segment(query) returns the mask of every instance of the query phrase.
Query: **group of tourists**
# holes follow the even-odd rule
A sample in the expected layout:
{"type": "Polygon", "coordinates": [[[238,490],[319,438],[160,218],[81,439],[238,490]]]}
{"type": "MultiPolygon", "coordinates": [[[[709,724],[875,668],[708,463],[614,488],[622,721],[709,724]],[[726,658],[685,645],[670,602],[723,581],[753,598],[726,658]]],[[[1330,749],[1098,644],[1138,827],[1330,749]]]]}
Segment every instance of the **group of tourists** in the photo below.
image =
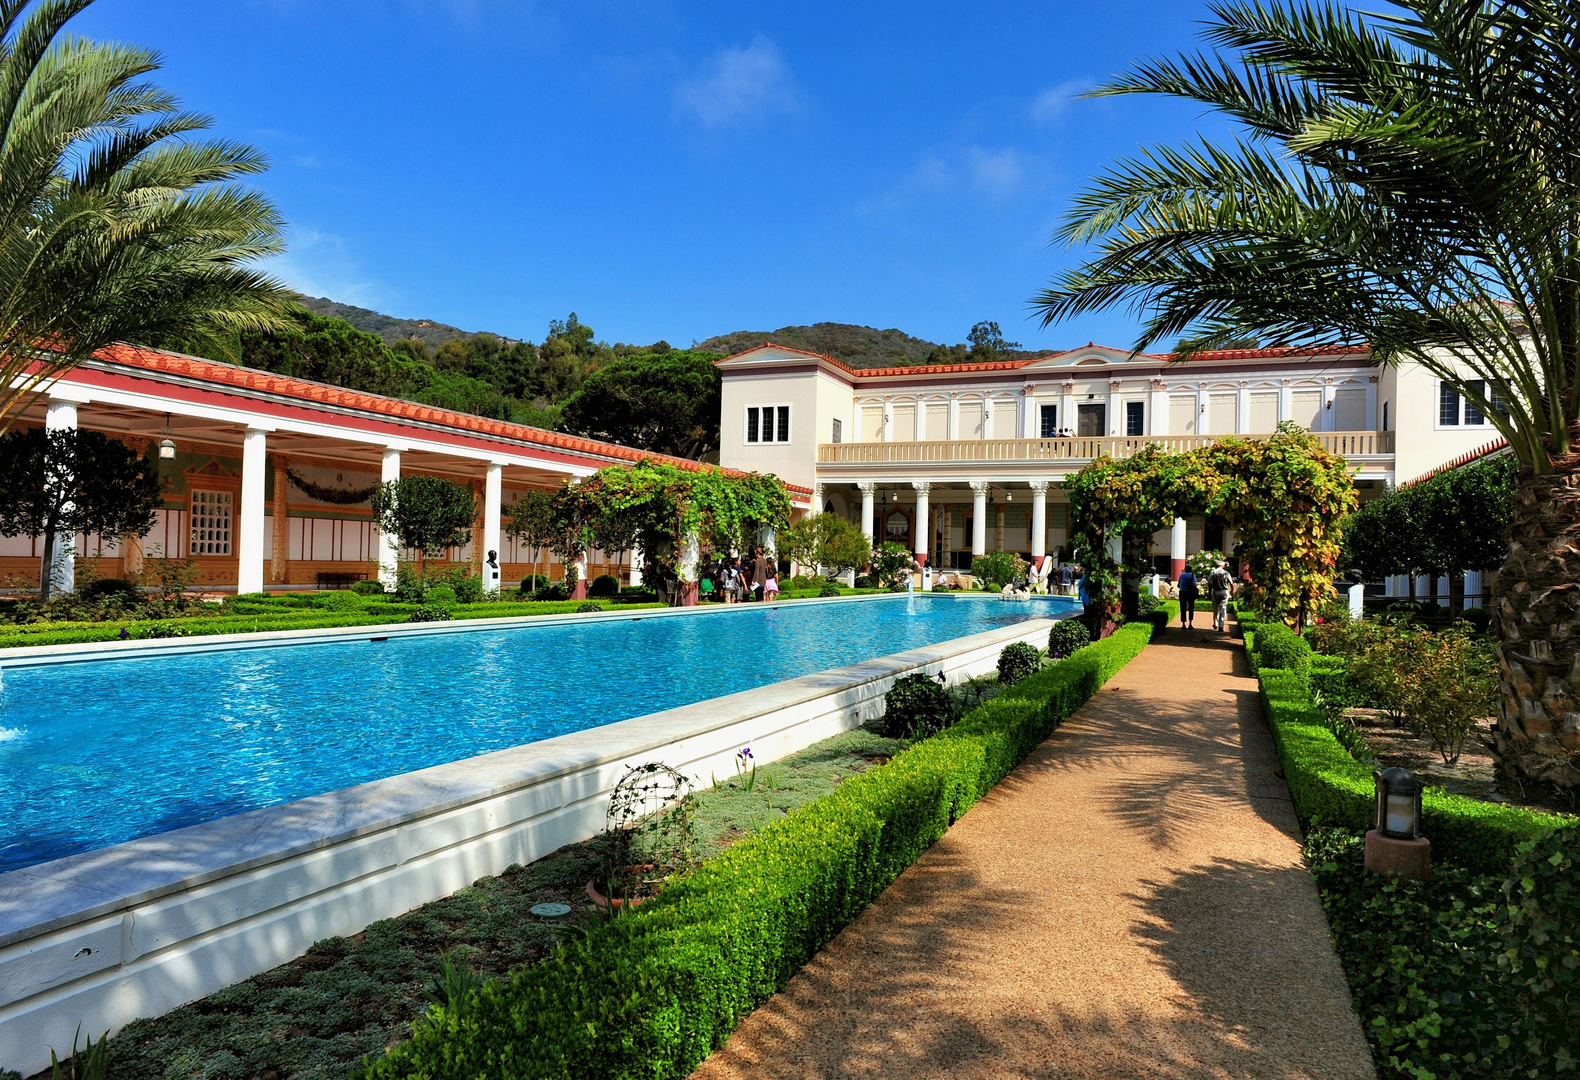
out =
{"type": "Polygon", "coordinates": [[[774,600],[780,591],[777,562],[760,546],[746,556],[729,555],[711,560],[703,567],[699,581],[699,594],[702,601],[721,600],[725,603],[774,600]]]}
{"type": "MultiPolygon", "coordinates": [[[[1212,606],[1213,616],[1213,630],[1228,633],[1227,605],[1234,593],[1234,580],[1224,561],[1219,560],[1209,573],[1205,585],[1212,606]]],[[[1195,605],[1200,596],[1202,585],[1194,571],[1187,567],[1179,576],[1177,587],[1180,609],[1181,627],[1194,628],[1195,605]]]]}

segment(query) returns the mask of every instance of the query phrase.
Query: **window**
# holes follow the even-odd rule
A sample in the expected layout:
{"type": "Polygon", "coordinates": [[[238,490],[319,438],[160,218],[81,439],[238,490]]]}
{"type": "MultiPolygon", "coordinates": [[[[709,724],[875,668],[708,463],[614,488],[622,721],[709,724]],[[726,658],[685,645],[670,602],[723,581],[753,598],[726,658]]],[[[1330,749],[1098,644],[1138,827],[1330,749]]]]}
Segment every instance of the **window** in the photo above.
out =
{"type": "Polygon", "coordinates": [[[1439,425],[1444,426],[1457,426],[1460,422],[1460,395],[1446,383],[1441,383],[1440,388],[1439,413],[1439,425]]]}
{"type": "Polygon", "coordinates": [[[190,552],[195,555],[211,555],[227,556],[231,554],[232,492],[194,490],[191,494],[191,528],[190,552]]]}
{"type": "MultiPolygon", "coordinates": [[[[1480,408],[1467,397],[1464,407],[1464,425],[1482,425],[1486,422],[1485,417],[1480,408]]],[[[1467,384],[1468,388],[1477,395],[1485,397],[1486,388],[1484,380],[1470,380],[1467,384]]]]}
{"type": "Polygon", "coordinates": [[[1039,407],[1040,427],[1040,438],[1052,438],[1057,437],[1058,429],[1057,421],[1058,415],[1058,405],[1044,404],[1039,407]]]}
{"type": "MultiPolygon", "coordinates": [[[[750,444],[765,443],[788,443],[790,439],[790,405],[751,406],[746,409],[746,442],[750,444]]],[[[836,428],[835,442],[839,441],[836,428]]]]}
{"type": "Polygon", "coordinates": [[[1141,401],[1132,401],[1125,404],[1126,432],[1127,437],[1136,437],[1145,435],[1145,403],[1141,401]]]}
{"type": "Polygon", "coordinates": [[[1389,402],[1385,400],[1382,404],[1381,420],[1381,430],[1389,430],[1389,402]]]}
{"type": "Polygon", "coordinates": [[[842,420],[838,418],[832,419],[832,442],[837,444],[842,442],[842,420]]]}

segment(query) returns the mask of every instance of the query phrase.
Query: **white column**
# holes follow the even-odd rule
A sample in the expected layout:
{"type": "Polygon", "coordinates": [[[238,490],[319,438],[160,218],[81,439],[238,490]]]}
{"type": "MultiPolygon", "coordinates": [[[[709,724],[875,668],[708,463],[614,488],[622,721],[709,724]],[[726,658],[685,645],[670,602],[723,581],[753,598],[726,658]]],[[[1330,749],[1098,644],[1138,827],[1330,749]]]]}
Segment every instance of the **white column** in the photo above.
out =
{"type": "Polygon", "coordinates": [[[926,566],[929,550],[929,544],[932,527],[929,499],[930,482],[915,481],[911,484],[916,492],[915,532],[914,551],[920,563],[926,566]]]}
{"type": "Polygon", "coordinates": [[[893,442],[893,404],[891,400],[885,399],[882,406],[883,417],[881,442],[893,442]]]}
{"type": "Polygon", "coordinates": [[[1048,481],[1042,480],[1035,480],[1028,482],[1032,492],[1032,501],[1030,535],[1031,553],[1034,560],[1039,560],[1046,556],[1046,496],[1048,481]]]}
{"type": "Polygon", "coordinates": [[[1278,421],[1282,422],[1290,419],[1292,411],[1292,393],[1289,379],[1281,379],[1278,402],[1278,421]]]}
{"type": "Polygon", "coordinates": [[[1236,429],[1237,433],[1248,433],[1250,424],[1249,413],[1249,394],[1248,381],[1241,380],[1237,393],[1237,408],[1236,429]]]}
{"type": "Polygon", "coordinates": [[[1186,564],[1187,524],[1184,518],[1176,518],[1171,529],[1170,546],[1171,576],[1176,579],[1184,569],[1186,564]]]}
{"type": "MultiPolygon", "coordinates": [[[[396,583],[396,570],[400,552],[397,537],[381,531],[379,538],[379,579],[384,585],[387,591],[393,591],[396,583]]],[[[381,481],[385,483],[395,483],[401,479],[401,449],[394,447],[386,447],[382,453],[381,481]]]]}
{"type": "Polygon", "coordinates": [[[1120,419],[1116,414],[1120,403],[1119,398],[1119,384],[1117,380],[1110,380],[1105,406],[1105,420],[1108,436],[1113,437],[1119,434],[1120,419]]]}
{"type": "Polygon", "coordinates": [[[1197,404],[1195,430],[1196,435],[1209,434],[1216,435],[1222,433],[1206,431],[1208,423],[1207,396],[1206,384],[1199,384],[1196,392],[1197,404]]]}
{"type": "Polygon", "coordinates": [[[1155,380],[1152,384],[1149,399],[1149,414],[1147,420],[1147,432],[1155,436],[1169,436],[1169,397],[1165,383],[1161,380],[1155,380]]]}
{"type": "Polygon", "coordinates": [[[951,441],[957,440],[961,437],[960,432],[960,403],[957,393],[949,396],[947,418],[947,438],[951,441]]]}
{"type": "Polygon", "coordinates": [[[973,493],[973,526],[971,542],[971,549],[973,557],[986,554],[986,532],[987,496],[991,486],[986,482],[975,481],[969,485],[973,493]]]}
{"type": "Polygon", "coordinates": [[[483,575],[485,591],[497,594],[501,581],[500,567],[502,498],[502,464],[492,462],[487,465],[484,487],[484,526],[481,540],[484,553],[483,575]]]}
{"type": "MultiPolygon", "coordinates": [[[[51,556],[52,566],[41,566],[41,575],[49,575],[52,581],[52,591],[70,593],[74,591],[74,567],[76,532],[56,535],[51,556]]],[[[51,398],[48,403],[45,418],[45,431],[74,431],[78,426],[78,401],[51,398]]],[[[68,512],[74,507],[68,501],[62,508],[68,512]]]]}
{"type": "Polygon", "coordinates": [[[823,484],[819,483],[815,483],[813,487],[813,493],[808,516],[814,516],[824,512],[825,494],[825,488],[823,484]]]}
{"type": "Polygon", "coordinates": [[[1059,416],[1058,420],[1060,428],[1069,430],[1072,434],[1078,431],[1077,406],[1073,383],[1064,383],[1062,389],[1059,416]]]}
{"type": "Polygon", "coordinates": [[[1318,430],[1325,431],[1334,431],[1334,420],[1333,405],[1335,393],[1335,389],[1331,379],[1326,379],[1323,390],[1323,407],[1318,423],[1318,430]]]}
{"type": "Polygon", "coordinates": [[[869,541],[873,539],[874,533],[874,496],[876,484],[872,483],[858,483],[857,487],[862,494],[861,525],[862,531],[869,541]]]}
{"type": "Polygon", "coordinates": [[[997,437],[993,424],[994,418],[993,402],[991,397],[984,395],[981,402],[983,439],[992,439],[997,437]]]}
{"type": "Polygon", "coordinates": [[[242,452],[242,472],[237,540],[238,570],[237,593],[244,594],[263,592],[264,583],[265,525],[264,501],[266,456],[266,431],[250,427],[245,430],[242,452]]]}
{"type": "Polygon", "coordinates": [[[1035,399],[1032,386],[1028,384],[1022,388],[1019,406],[1020,420],[1020,438],[1033,438],[1037,436],[1035,413],[1035,399]]]}

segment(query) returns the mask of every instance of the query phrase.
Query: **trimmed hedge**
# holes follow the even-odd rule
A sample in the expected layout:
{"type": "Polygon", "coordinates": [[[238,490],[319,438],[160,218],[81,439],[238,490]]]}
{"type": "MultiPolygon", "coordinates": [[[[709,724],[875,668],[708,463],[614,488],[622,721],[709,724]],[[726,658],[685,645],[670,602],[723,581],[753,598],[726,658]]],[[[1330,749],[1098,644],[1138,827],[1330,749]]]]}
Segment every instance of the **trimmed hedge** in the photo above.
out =
{"type": "Polygon", "coordinates": [[[413,1038],[357,1072],[364,1078],[552,1080],[660,1080],[684,1077],[728,1036],[740,1019],[765,1000],[924,852],[959,817],[1151,640],[1151,624],[1138,622],[1017,684],[938,735],[911,746],[886,765],[845,781],[836,791],[747,837],[627,916],[599,925],[543,962],[484,986],[462,1011],[436,1008],[414,1026],[413,1038]]]}
{"type": "MultiPolygon", "coordinates": [[[[1298,816],[1304,828],[1325,824],[1363,833],[1373,825],[1375,783],[1370,769],[1353,758],[1322,723],[1312,701],[1310,680],[1300,672],[1261,666],[1259,673],[1261,696],[1298,816]]],[[[1423,793],[1423,832],[1432,841],[1434,858],[1457,862],[1480,874],[1506,874],[1517,845],[1573,823],[1564,817],[1506,805],[1488,803],[1430,788],[1423,793]]]]}

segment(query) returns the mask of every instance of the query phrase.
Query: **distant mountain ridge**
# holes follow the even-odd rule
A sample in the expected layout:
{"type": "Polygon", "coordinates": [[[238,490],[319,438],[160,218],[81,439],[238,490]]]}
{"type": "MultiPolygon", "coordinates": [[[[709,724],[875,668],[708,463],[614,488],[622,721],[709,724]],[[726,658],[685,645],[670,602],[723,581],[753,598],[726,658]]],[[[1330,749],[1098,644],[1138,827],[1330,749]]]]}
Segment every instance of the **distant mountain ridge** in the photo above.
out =
{"type": "MultiPolygon", "coordinates": [[[[377,335],[389,345],[402,340],[416,339],[432,351],[449,341],[466,340],[476,336],[478,332],[462,330],[453,326],[425,319],[402,319],[357,306],[341,303],[325,297],[311,297],[297,292],[296,300],[314,314],[343,320],[359,330],[377,335]]],[[[508,344],[515,340],[495,334],[508,344]]]]}
{"type": "MultiPolygon", "coordinates": [[[[914,337],[896,329],[879,329],[851,324],[824,322],[806,326],[789,326],[770,331],[740,331],[709,338],[693,347],[729,356],[769,341],[777,344],[830,356],[858,369],[964,362],[971,360],[964,346],[950,346],[914,337]]],[[[1047,350],[1005,350],[994,355],[1000,359],[1019,359],[1045,355],[1047,350]]]]}

